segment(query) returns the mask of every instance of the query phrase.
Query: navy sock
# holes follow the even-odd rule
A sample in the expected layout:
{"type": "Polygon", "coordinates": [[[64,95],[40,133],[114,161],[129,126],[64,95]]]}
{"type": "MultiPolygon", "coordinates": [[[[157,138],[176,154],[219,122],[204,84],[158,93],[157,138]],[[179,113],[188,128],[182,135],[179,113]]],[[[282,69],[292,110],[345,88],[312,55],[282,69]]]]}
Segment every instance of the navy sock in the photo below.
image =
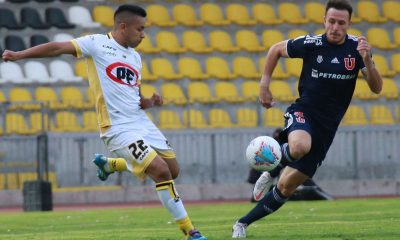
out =
{"type": "Polygon", "coordinates": [[[258,203],[248,214],[240,219],[239,220],[240,223],[243,223],[249,225],[254,222],[274,212],[280,208],[288,199],[289,198],[284,197],[277,187],[275,186],[271,191],[267,193],[265,197],[261,200],[258,203]]]}

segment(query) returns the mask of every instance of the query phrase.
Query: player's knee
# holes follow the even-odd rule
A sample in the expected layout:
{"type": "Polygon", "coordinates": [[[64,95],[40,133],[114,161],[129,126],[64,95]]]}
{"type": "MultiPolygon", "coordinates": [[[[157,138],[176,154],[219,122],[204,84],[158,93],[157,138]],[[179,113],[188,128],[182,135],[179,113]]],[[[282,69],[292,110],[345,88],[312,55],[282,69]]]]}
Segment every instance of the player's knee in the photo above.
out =
{"type": "Polygon", "coordinates": [[[298,140],[290,142],[289,146],[290,150],[290,155],[295,159],[299,159],[305,155],[309,152],[311,148],[311,144],[310,144],[307,142],[306,142],[298,140]]]}
{"type": "Polygon", "coordinates": [[[170,168],[171,175],[173,179],[176,179],[179,175],[180,171],[179,167],[171,169],[170,168]]]}
{"type": "Polygon", "coordinates": [[[156,157],[151,163],[148,167],[146,171],[146,175],[147,173],[153,180],[157,182],[171,180],[172,178],[170,170],[167,163],[165,161],[158,157],[156,157]]]}
{"type": "Polygon", "coordinates": [[[277,186],[279,190],[285,197],[290,197],[296,190],[297,188],[298,187],[293,184],[288,184],[287,182],[283,182],[279,181],[277,185],[277,186]]]}

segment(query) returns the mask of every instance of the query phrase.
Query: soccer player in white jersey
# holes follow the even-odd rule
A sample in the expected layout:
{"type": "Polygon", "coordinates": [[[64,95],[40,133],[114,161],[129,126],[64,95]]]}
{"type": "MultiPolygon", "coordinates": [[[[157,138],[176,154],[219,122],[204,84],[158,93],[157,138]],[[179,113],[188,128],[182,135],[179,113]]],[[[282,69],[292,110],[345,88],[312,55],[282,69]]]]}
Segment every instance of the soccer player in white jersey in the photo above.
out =
{"type": "Polygon", "coordinates": [[[90,87],[95,96],[100,136],[110,151],[115,153],[119,158],[107,158],[102,155],[96,154],[94,161],[98,168],[98,177],[104,181],[112,173],[116,171],[130,171],[140,178],[148,176],[155,181],[158,196],[163,205],[171,214],[184,234],[186,239],[193,240],[207,240],[199,231],[195,229],[174,186],[174,179],[178,176],[179,168],[176,158],[175,153],[164,136],[145,114],[144,109],[164,104],[162,98],[155,92],[151,98],[143,98],[140,93],[141,68],[142,68],[141,58],[134,48],[139,45],[145,36],[146,11],[141,7],[133,5],[122,5],[114,12],[114,29],[109,34],[95,34],[82,37],[66,42],[51,42],[17,52],[5,50],[2,56],[4,61],[14,61],[27,58],[53,57],[63,54],[69,54],[79,57],[87,57],[88,72],[90,87]]]}

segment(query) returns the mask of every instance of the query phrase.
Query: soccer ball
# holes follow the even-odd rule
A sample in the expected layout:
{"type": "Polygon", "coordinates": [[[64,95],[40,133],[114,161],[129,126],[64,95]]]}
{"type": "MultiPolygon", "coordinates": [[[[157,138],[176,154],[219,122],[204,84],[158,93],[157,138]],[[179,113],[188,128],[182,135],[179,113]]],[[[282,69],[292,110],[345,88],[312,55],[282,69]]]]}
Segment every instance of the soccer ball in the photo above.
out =
{"type": "Polygon", "coordinates": [[[246,158],[250,166],[256,170],[261,171],[270,171],[279,165],[281,158],[282,154],[280,146],[278,142],[274,138],[267,136],[259,136],[251,141],[248,146],[246,150],[246,158]]]}

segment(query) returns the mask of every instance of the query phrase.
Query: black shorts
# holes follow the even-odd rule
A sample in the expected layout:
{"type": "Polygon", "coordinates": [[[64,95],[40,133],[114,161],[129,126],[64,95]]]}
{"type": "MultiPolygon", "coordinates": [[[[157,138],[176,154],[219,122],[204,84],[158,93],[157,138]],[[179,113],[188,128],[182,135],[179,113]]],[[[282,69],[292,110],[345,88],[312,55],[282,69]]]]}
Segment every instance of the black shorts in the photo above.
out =
{"type": "Polygon", "coordinates": [[[321,126],[308,115],[305,113],[292,108],[289,108],[285,115],[285,127],[280,137],[280,142],[287,142],[287,137],[289,133],[295,130],[303,130],[307,132],[311,135],[312,139],[312,145],[309,153],[302,158],[292,163],[287,165],[298,170],[311,178],[312,178],[315,173],[317,169],[322,163],[325,157],[334,138],[336,131],[330,131],[325,128],[321,126]]]}

